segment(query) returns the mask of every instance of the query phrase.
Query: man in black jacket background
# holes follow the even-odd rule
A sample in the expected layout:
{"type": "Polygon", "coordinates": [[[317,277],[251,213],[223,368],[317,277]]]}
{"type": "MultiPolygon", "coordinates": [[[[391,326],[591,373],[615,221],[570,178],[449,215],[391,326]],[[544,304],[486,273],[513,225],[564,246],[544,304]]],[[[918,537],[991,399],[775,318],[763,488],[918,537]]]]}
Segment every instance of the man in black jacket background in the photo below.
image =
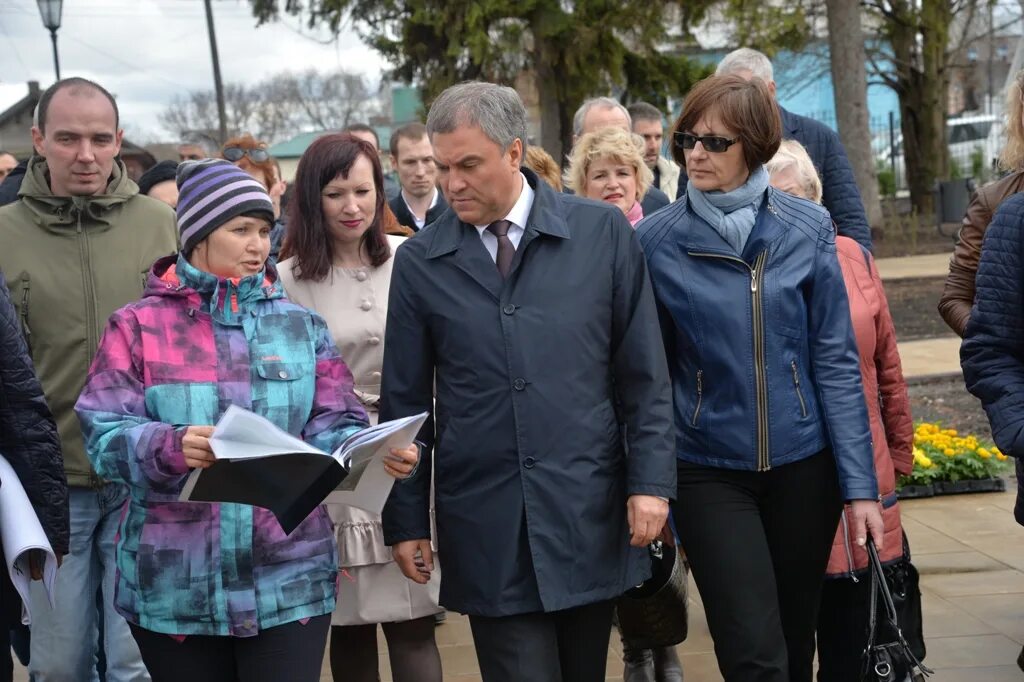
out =
{"type": "MultiPolygon", "coordinates": [[[[69,552],[69,513],[67,485],[57,428],[32,365],[27,346],[2,273],[0,273],[0,453],[11,465],[21,482],[54,552],[59,560],[69,552]]],[[[12,679],[13,673],[9,639],[10,628],[21,623],[22,602],[4,569],[0,578],[0,652],[6,652],[0,656],[0,681],[12,679]]],[[[33,580],[42,578],[42,561],[30,561],[33,580]]],[[[0,550],[0,566],[7,565],[0,550]]],[[[62,598],[75,598],[74,594],[62,598]]]]}
{"type": "Polygon", "coordinates": [[[399,223],[417,232],[429,225],[448,209],[448,205],[437,186],[437,170],[426,128],[422,123],[413,122],[396,129],[389,140],[392,166],[396,169],[401,189],[397,195],[390,199],[389,204],[399,223]]]}

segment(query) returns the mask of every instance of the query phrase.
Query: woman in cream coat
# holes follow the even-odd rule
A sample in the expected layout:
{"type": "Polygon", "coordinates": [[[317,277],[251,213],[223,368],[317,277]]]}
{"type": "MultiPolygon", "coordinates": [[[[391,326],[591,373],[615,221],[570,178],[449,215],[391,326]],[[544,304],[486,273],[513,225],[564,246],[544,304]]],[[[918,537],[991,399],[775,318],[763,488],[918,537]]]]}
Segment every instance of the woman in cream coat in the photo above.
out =
{"type": "MultiPolygon", "coordinates": [[[[279,271],[289,299],[322,314],[343,357],[354,377],[355,392],[364,405],[372,423],[376,423],[388,296],[394,251],[404,238],[385,234],[382,224],[387,206],[380,163],[372,146],[347,133],[322,136],[304,153],[297,170],[294,196],[279,271]]],[[[442,610],[438,607],[439,573],[425,586],[405,579],[383,541],[380,516],[350,507],[328,505],[337,535],[342,573],[339,579],[338,604],[331,623],[330,662],[335,681],[374,682],[378,680],[376,624],[381,623],[387,639],[393,678],[396,682],[441,682],[440,659],[434,638],[435,614],[442,610]]]]}

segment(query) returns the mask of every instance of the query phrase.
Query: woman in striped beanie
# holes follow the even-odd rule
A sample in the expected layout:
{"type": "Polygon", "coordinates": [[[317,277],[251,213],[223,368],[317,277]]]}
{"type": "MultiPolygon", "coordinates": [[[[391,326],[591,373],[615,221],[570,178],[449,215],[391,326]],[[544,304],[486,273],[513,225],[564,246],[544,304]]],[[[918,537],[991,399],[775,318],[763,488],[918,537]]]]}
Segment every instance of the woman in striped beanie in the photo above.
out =
{"type": "MultiPolygon", "coordinates": [[[[90,459],[102,478],[127,484],[132,493],[120,526],[115,607],[128,621],[153,681],[317,681],[336,595],[337,550],[330,520],[322,505],[287,536],[271,512],[247,505],[178,502],[178,496],[191,469],[208,467],[215,460],[208,440],[221,413],[232,403],[258,413],[286,431],[329,453],[367,424],[366,413],[353,391],[352,375],[340,357],[323,318],[287,300],[268,255],[273,206],[265,188],[244,171],[221,159],[181,164],[177,176],[182,253],[156,262],[144,298],[113,313],[77,407],[90,459]]],[[[415,445],[397,451],[388,471],[397,478],[408,476],[419,456],[415,445]]]]}

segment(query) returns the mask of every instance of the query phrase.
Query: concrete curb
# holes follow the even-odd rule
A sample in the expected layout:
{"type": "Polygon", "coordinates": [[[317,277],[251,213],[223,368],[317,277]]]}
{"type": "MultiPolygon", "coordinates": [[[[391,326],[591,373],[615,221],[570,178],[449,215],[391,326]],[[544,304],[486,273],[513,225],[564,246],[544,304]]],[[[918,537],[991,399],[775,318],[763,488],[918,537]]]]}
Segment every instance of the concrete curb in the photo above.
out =
{"type": "Polygon", "coordinates": [[[925,384],[939,383],[953,379],[962,379],[962,371],[957,370],[953,371],[940,372],[911,376],[905,376],[904,379],[908,386],[927,385],[925,384]]]}

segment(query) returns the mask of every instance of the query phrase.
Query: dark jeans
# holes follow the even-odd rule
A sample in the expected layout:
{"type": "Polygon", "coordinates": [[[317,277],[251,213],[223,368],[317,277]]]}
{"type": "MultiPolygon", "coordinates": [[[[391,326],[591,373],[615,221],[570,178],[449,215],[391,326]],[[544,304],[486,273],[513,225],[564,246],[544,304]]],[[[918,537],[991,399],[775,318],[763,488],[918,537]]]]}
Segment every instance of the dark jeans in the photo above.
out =
{"type": "MultiPolygon", "coordinates": [[[[822,590],[818,630],[819,669],[817,679],[821,682],[859,682],[863,653],[866,646],[870,596],[870,577],[866,575],[855,582],[851,579],[827,579],[822,590]]],[[[882,622],[880,639],[890,636],[889,628],[882,622]]]]}
{"type": "Polygon", "coordinates": [[[492,618],[476,616],[469,617],[482,678],[486,682],[604,682],[614,602],[606,601],[551,613],[535,613],[492,618]]]}
{"type": "Polygon", "coordinates": [[[834,458],[827,450],[806,459],[763,472],[737,471],[678,462],[678,501],[672,507],[678,531],[705,608],[719,666],[725,682],[811,682],[820,589],[842,506],[834,458]]]}
{"type": "Polygon", "coordinates": [[[188,636],[181,642],[165,634],[150,631],[130,624],[131,631],[139,647],[143,660],[154,682],[319,682],[330,621],[330,614],[311,618],[305,625],[293,622],[264,630],[254,637],[204,636],[188,636]]]}

